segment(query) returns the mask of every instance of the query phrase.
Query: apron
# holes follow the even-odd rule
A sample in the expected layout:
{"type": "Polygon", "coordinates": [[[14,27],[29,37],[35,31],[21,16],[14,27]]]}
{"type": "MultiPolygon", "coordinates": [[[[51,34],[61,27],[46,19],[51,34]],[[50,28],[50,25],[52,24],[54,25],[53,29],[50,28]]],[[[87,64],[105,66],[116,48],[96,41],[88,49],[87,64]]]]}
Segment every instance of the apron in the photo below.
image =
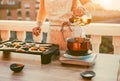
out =
{"type": "Polygon", "coordinates": [[[45,0],[44,2],[47,15],[49,22],[49,27],[50,25],[48,35],[49,35],[48,38],[49,36],[48,40],[49,38],[48,42],[51,43],[58,44],[60,48],[60,50],[67,50],[67,43],[65,39],[69,38],[70,37],[74,37],[72,36],[77,37],[75,36],[79,37],[81,34],[81,27],[71,27],[73,32],[72,33],[70,30],[68,26],[65,26],[63,31],[62,33],[61,31],[62,23],[67,22],[68,22],[70,17],[71,17],[72,13],[71,11],[72,3],[73,0],[45,0]],[[63,34],[64,32],[64,37],[63,39],[63,34]],[[73,31],[78,31],[76,32],[73,31]]]}

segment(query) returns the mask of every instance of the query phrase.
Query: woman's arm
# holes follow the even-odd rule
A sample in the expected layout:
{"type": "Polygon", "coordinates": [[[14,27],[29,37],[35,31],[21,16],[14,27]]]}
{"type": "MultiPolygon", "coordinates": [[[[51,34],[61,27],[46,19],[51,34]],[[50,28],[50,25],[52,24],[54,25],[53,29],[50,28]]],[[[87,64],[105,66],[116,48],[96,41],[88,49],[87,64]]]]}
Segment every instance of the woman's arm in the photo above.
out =
{"type": "Polygon", "coordinates": [[[95,9],[95,7],[91,0],[79,0],[85,9],[86,8],[89,12],[93,12],[95,9]]]}
{"type": "Polygon", "coordinates": [[[91,0],[79,0],[81,3],[83,5],[89,2],[91,2],[91,0]]]}
{"type": "Polygon", "coordinates": [[[35,36],[39,36],[41,31],[41,26],[46,17],[46,11],[44,5],[44,0],[40,0],[40,6],[39,11],[37,15],[36,22],[37,20],[37,27],[33,28],[32,31],[35,36]]]}
{"type": "MultiPolygon", "coordinates": [[[[94,5],[91,0],[79,0],[83,6],[83,7],[87,9],[88,11],[93,12],[95,9],[94,5]]],[[[71,11],[73,11],[77,9],[78,5],[77,6],[78,2],[77,0],[73,0],[72,4],[73,2],[72,6],[71,11]]]]}
{"type": "Polygon", "coordinates": [[[44,5],[44,0],[40,0],[40,6],[37,16],[36,20],[38,24],[39,28],[41,26],[44,21],[46,17],[46,11],[44,5]]]}

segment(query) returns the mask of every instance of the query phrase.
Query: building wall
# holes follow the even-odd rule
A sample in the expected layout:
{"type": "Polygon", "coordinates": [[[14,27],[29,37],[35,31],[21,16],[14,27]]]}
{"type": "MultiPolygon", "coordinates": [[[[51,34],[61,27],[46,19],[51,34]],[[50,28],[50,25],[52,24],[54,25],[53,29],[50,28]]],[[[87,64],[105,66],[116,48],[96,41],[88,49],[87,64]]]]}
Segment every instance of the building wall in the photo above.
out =
{"type": "Polygon", "coordinates": [[[0,19],[1,20],[27,20],[32,21],[36,20],[36,18],[37,12],[39,8],[38,4],[39,6],[39,2],[35,0],[2,0],[0,3],[1,5],[0,6],[5,5],[3,6],[7,5],[7,7],[6,8],[2,8],[1,6],[0,11],[0,16],[1,14],[0,19]],[[20,3],[20,7],[16,7],[18,8],[14,7],[14,8],[9,6],[13,5],[11,6],[15,5],[10,2],[11,1],[15,2],[20,3]]]}
{"type": "Polygon", "coordinates": [[[0,20],[7,20],[7,13],[6,15],[7,11],[5,9],[1,9],[3,10],[0,10],[0,20]]]}

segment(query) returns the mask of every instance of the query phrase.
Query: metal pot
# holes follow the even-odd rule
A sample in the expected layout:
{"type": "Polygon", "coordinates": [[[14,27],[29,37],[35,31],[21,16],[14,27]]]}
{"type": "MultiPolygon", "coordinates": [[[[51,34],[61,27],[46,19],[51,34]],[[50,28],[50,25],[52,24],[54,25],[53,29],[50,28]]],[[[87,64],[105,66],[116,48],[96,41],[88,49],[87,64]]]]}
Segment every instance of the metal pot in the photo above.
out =
{"type": "MultiPolygon", "coordinates": [[[[87,53],[90,48],[90,42],[88,38],[78,37],[74,37],[72,38],[68,38],[67,41],[67,47],[70,52],[74,52],[76,53],[76,55],[78,55],[83,54],[83,55],[86,54],[87,54],[87,53]],[[79,54],[77,54],[77,53],[78,53],[79,54]]],[[[74,55],[73,53],[72,54],[74,55]]]]}

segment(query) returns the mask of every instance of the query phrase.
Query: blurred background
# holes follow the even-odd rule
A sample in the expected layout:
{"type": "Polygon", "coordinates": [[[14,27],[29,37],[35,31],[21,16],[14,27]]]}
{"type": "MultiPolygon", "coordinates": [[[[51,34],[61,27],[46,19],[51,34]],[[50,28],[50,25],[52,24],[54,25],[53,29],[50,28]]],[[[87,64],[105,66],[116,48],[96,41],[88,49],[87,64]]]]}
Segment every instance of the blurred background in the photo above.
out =
{"type": "MultiPolygon", "coordinates": [[[[28,21],[35,21],[36,19],[36,17],[39,7],[40,0],[0,0],[0,20],[11,20],[28,21]]],[[[92,14],[92,23],[113,23],[113,24],[115,23],[120,24],[120,4],[119,6],[120,0],[92,0],[93,4],[94,2],[95,10],[92,14]]],[[[103,36],[102,39],[103,39],[100,47],[100,52],[103,53],[113,53],[113,49],[111,37],[109,36],[103,36]]],[[[27,36],[28,39],[25,40],[28,40],[32,41],[32,33],[30,32],[26,32],[28,33],[27,36]]],[[[16,32],[12,31],[11,34],[11,38],[9,39],[16,39],[16,32]]],[[[46,22],[48,21],[46,18],[46,22]]]]}

